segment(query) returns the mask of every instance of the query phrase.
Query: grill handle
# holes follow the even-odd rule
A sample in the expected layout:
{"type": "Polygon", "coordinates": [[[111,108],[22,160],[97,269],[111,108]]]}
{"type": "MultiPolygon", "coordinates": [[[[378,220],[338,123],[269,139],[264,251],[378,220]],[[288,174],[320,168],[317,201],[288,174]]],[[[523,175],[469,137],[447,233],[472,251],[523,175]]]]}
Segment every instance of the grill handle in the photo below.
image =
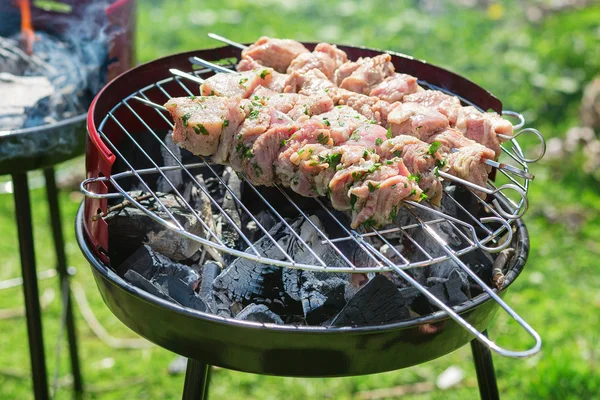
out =
{"type": "Polygon", "coordinates": [[[459,258],[451,247],[428,225],[416,214],[411,211],[413,215],[425,231],[436,240],[451,259],[476,282],[480,285],[485,292],[495,301],[535,340],[535,344],[531,348],[520,351],[506,349],[498,345],[465,320],[449,306],[445,304],[423,286],[399,266],[395,264],[386,257],[380,253],[369,243],[358,236],[356,237],[371,251],[380,255],[381,260],[412,285],[424,295],[432,302],[448,314],[449,317],[468,331],[480,342],[486,347],[503,356],[513,358],[525,358],[530,357],[536,354],[541,350],[542,340],[539,334],[507,304],[503,301],[494,289],[492,289],[465,264],[459,258]]]}

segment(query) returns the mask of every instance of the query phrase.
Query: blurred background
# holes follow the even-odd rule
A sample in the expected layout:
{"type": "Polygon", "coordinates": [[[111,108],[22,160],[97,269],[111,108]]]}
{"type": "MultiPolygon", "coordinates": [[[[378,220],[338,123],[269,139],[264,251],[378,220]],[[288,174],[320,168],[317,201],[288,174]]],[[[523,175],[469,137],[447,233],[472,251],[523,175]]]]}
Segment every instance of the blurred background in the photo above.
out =
{"type": "MultiPolygon", "coordinates": [[[[494,359],[502,398],[555,399],[588,399],[600,397],[600,275],[597,268],[600,251],[600,8],[598,1],[562,0],[496,1],[488,0],[337,1],[329,0],[221,0],[187,1],[139,0],[136,51],[139,63],[177,52],[219,46],[205,34],[212,31],[239,42],[251,42],[264,35],[308,41],[324,41],[394,50],[428,61],[468,77],[502,99],[505,109],[523,112],[529,125],[542,131],[549,145],[546,158],[532,168],[536,177],[529,195],[531,206],[525,220],[532,238],[530,258],[524,273],[514,285],[508,302],[540,333],[544,341],[543,352],[528,360],[494,359]]],[[[179,398],[184,380],[176,356],[135,336],[111,314],[104,305],[73,236],[73,218],[82,197],[77,188],[84,171],[82,158],[58,166],[58,174],[69,264],[77,268],[73,286],[76,318],[87,398],[179,398]]],[[[346,398],[461,399],[478,397],[470,349],[465,347],[443,358],[405,370],[354,378],[310,379],[268,377],[215,369],[210,388],[212,398],[240,399],[244,398],[267,399],[346,398]]],[[[0,289],[0,399],[22,399],[32,397],[26,329],[21,288],[0,289]]],[[[20,276],[17,238],[9,177],[0,177],[0,281],[20,276]]],[[[44,188],[32,191],[34,229],[39,272],[55,267],[44,188]]],[[[49,371],[53,371],[60,312],[56,277],[40,282],[49,371]]],[[[511,347],[525,347],[527,341],[505,315],[499,315],[490,328],[490,336],[511,347]]],[[[57,398],[71,398],[68,358],[63,350],[57,398]]],[[[33,188],[44,181],[34,173],[29,174],[33,188]]]]}

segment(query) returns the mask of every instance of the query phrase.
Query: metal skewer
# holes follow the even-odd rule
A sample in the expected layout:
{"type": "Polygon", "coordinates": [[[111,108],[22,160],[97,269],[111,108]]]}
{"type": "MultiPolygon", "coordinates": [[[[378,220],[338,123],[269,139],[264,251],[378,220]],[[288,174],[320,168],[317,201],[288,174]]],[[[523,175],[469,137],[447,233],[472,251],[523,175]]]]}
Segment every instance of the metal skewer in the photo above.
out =
{"type": "Polygon", "coordinates": [[[247,48],[249,47],[238,43],[233,41],[217,34],[213,33],[208,33],[208,36],[213,39],[217,40],[243,50],[247,48]]]}

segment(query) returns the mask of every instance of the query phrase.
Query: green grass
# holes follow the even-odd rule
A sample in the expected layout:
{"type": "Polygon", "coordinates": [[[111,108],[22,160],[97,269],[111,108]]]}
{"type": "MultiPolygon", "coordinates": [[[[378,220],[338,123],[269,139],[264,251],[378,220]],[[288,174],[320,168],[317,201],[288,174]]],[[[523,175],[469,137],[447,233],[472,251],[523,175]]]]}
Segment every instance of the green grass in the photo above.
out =
{"type": "MultiPolygon", "coordinates": [[[[175,52],[217,46],[205,33],[212,31],[241,42],[249,42],[264,34],[305,40],[328,41],[390,49],[413,55],[465,75],[490,90],[504,102],[505,108],[524,111],[529,125],[541,130],[546,138],[562,137],[569,127],[578,125],[578,109],[584,85],[600,72],[600,48],[598,40],[599,6],[554,14],[535,24],[528,21],[520,2],[503,2],[503,8],[464,8],[445,3],[433,10],[420,9],[418,1],[298,1],[207,0],[203,2],[146,0],[139,3],[137,49],[140,61],[146,61],[175,52]]],[[[507,300],[544,337],[543,353],[528,360],[494,359],[503,399],[600,399],[599,345],[600,307],[600,276],[596,269],[600,251],[600,182],[581,171],[583,153],[557,162],[542,162],[532,167],[537,177],[530,192],[531,209],[525,219],[533,240],[530,260],[507,300]],[[549,212],[580,221],[569,224],[548,217],[549,212]]],[[[440,373],[453,364],[465,369],[467,382],[476,378],[468,346],[442,358],[407,370],[361,377],[328,379],[277,378],[220,370],[214,371],[211,387],[212,398],[243,399],[353,398],[361,391],[434,380],[440,373]]],[[[86,397],[104,399],[137,398],[179,398],[184,377],[167,375],[167,366],[175,355],[156,347],[140,350],[112,350],[95,337],[76,311],[85,381],[95,387],[86,397]],[[114,366],[104,369],[99,361],[109,357],[114,359],[114,366]]],[[[0,369],[14,369],[25,377],[10,377],[0,372],[0,399],[31,398],[25,319],[0,320],[0,369]]],[[[69,262],[79,270],[75,280],[82,285],[98,319],[115,337],[136,337],[113,316],[104,305],[74,240],[72,225],[79,198],[63,192],[61,201],[69,262]]],[[[0,196],[0,255],[0,280],[20,276],[13,201],[9,194],[0,196]]],[[[54,261],[44,190],[34,190],[32,196],[38,269],[52,268],[54,261]]],[[[490,328],[490,336],[506,346],[523,349],[530,341],[506,315],[499,315],[490,328]]],[[[56,298],[44,312],[48,366],[52,370],[60,309],[56,298]]],[[[454,399],[477,398],[476,387],[403,396],[408,399],[454,399]]],[[[1,308],[19,307],[23,302],[19,288],[0,292],[1,308]]],[[[40,282],[40,290],[57,289],[56,279],[40,282]]],[[[60,365],[61,377],[69,371],[64,353],[60,365]]],[[[60,390],[57,398],[70,398],[67,387],[60,390]]]]}

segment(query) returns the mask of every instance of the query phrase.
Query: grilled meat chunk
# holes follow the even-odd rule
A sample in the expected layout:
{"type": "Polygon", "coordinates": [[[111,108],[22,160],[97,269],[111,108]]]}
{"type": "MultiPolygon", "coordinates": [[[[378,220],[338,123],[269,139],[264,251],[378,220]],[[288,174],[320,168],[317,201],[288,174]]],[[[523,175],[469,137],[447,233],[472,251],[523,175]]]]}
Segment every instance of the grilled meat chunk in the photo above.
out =
{"type": "Polygon", "coordinates": [[[388,54],[382,54],[371,58],[361,58],[356,61],[349,61],[343,64],[336,70],[334,81],[338,87],[358,93],[369,94],[372,89],[386,78],[394,74],[395,69],[391,61],[391,56],[388,54]]]}
{"type": "Polygon", "coordinates": [[[448,118],[434,109],[425,107],[416,103],[397,103],[387,117],[387,121],[394,136],[401,135],[411,135],[426,141],[426,137],[438,131],[449,127],[448,118]]]}
{"type": "Polygon", "coordinates": [[[215,97],[208,97],[200,96],[195,98],[187,97],[170,99],[165,106],[172,116],[175,123],[173,134],[174,142],[196,155],[209,156],[215,154],[218,150],[220,138],[229,135],[237,129],[243,118],[236,110],[240,100],[235,98],[215,97]]]}
{"type": "Polygon", "coordinates": [[[270,67],[281,73],[286,71],[292,61],[301,54],[310,52],[302,44],[296,41],[288,39],[280,39],[263,36],[250,46],[242,51],[242,58],[250,57],[261,65],[270,67]]]}
{"type": "Polygon", "coordinates": [[[442,186],[440,180],[436,174],[436,167],[443,167],[446,163],[441,155],[438,151],[439,143],[431,144],[426,143],[414,137],[405,135],[400,135],[382,142],[378,149],[378,153],[382,159],[388,160],[395,157],[401,157],[405,165],[430,201],[433,205],[439,205],[442,197],[442,186]]]}
{"type": "Polygon", "coordinates": [[[382,100],[391,103],[403,101],[404,96],[424,90],[417,84],[417,78],[406,74],[397,73],[386,78],[372,89],[369,94],[382,100]]]}
{"type": "Polygon", "coordinates": [[[237,73],[226,74],[222,73],[217,74],[205,80],[200,87],[201,94],[204,96],[212,96],[233,97],[235,96],[245,98],[249,97],[252,92],[259,86],[269,87],[273,78],[272,69],[264,67],[262,69],[246,71],[237,73]]]}
{"type": "Polygon", "coordinates": [[[346,53],[336,48],[336,46],[325,43],[321,43],[316,46],[314,53],[302,53],[291,62],[287,70],[287,74],[292,74],[295,72],[298,74],[303,74],[315,69],[323,73],[328,80],[332,80],[335,72],[343,63],[347,62],[347,58],[346,53]]]}

